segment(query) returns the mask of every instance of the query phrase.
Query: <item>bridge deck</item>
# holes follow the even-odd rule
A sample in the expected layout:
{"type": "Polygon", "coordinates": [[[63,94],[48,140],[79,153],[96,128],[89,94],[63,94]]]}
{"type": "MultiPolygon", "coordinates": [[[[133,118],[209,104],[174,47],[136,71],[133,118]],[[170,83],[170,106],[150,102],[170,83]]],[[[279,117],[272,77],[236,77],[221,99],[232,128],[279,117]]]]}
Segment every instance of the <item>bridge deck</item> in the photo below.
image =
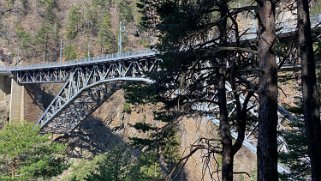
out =
{"type": "Polygon", "coordinates": [[[99,64],[105,62],[121,61],[125,61],[129,59],[138,59],[146,57],[147,58],[153,56],[155,56],[155,52],[153,50],[147,49],[142,49],[144,50],[135,51],[131,51],[127,52],[110,54],[93,57],[86,58],[61,62],[55,62],[39,64],[24,65],[0,67],[0,74],[9,74],[13,72],[24,71],[29,70],[27,71],[38,70],[51,69],[64,68],[76,66],[85,66],[91,64],[91,65],[95,64],[99,64]]]}

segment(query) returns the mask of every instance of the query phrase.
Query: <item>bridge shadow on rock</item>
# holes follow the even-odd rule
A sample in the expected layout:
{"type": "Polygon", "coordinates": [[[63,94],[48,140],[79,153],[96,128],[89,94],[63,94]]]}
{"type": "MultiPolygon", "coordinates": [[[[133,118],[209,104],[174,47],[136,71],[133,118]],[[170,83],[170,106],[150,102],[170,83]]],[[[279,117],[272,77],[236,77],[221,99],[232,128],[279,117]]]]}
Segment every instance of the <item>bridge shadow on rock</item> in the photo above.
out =
{"type": "Polygon", "coordinates": [[[53,100],[54,96],[55,98],[54,93],[49,92],[49,94],[44,88],[37,84],[28,84],[24,86],[27,91],[28,95],[32,98],[33,102],[32,103],[40,108],[44,110],[50,103],[53,100]]]}
{"type": "Polygon", "coordinates": [[[27,84],[25,85],[24,86],[26,91],[25,98],[25,107],[24,105],[25,119],[28,120],[37,121],[43,112],[48,106],[54,98],[57,91],[60,89],[61,85],[57,84],[53,84],[53,85],[49,87],[43,86],[36,84],[27,84]],[[53,89],[58,89],[56,90],[53,89]]]}
{"type": "Polygon", "coordinates": [[[125,144],[122,138],[112,133],[112,131],[107,127],[105,125],[101,120],[96,119],[90,116],[85,119],[85,120],[81,121],[79,125],[72,131],[62,136],[57,138],[56,141],[67,143],[68,146],[67,153],[72,157],[80,158],[81,157],[89,158],[97,154],[105,152],[111,149],[116,145],[121,144],[125,144]]]}

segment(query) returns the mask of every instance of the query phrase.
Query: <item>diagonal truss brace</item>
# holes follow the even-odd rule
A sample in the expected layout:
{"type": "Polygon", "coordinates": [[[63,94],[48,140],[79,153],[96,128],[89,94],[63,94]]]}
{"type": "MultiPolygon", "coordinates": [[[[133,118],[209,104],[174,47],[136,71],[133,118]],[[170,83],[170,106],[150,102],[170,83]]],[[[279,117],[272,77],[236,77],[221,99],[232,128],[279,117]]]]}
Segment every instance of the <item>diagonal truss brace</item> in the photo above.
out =
{"type": "Polygon", "coordinates": [[[54,83],[65,82],[66,80],[70,75],[70,70],[66,69],[57,68],[55,69],[41,69],[29,71],[30,70],[23,71],[19,71],[15,73],[18,81],[20,83],[28,84],[35,83],[54,83]]]}

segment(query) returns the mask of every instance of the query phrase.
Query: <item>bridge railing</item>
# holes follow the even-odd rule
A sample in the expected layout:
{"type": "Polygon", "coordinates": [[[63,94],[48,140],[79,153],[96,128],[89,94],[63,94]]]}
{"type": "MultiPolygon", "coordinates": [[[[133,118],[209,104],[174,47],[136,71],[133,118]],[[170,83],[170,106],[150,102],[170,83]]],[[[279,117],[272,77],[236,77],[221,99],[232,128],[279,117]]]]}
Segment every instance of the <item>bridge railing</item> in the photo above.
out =
{"type": "Polygon", "coordinates": [[[118,53],[102,55],[97,56],[79,59],[70,60],[61,62],[49,62],[36,64],[12,66],[0,67],[0,74],[3,73],[9,73],[12,71],[26,70],[39,69],[49,68],[62,67],[72,66],[76,65],[89,64],[102,62],[109,61],[114,61],[122,59],[139,57],[143,56],[154,55],[156,51],[149,49],[143,49],[141,50],[135,51],[131,51],[118,53]]]}

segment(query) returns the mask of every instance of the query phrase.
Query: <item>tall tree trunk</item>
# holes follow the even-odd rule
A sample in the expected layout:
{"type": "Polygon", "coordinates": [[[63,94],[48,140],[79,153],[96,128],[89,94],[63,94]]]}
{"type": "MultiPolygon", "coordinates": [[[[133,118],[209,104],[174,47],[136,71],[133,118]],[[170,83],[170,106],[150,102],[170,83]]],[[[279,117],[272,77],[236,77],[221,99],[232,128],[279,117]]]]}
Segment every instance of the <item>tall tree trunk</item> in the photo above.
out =
{"type": "Polygon", "coordinates": [[[297,0],[298,10],[298,25],[299,45],[299,49],[302,67],[302,92],[303,96],[304,116],[307,137],[308,139],[308,147],[311,164],[312,172],[311,176],[313,181],[321,180],[321,133],[320,122],[319,99],[317,91],[316,80],[315,66],[313,50],[312,44],[311,29],[311,25],[309,15],[309,0],[297,0]]]}
{"type": "Polygon", "coordinates": [[[218,98],[220,113],[220,133],[222,141],[223,148],[222,155],[222,180],[225,181],[233,181],[233,158],[232,139],[230,130],[230,126],[228,116],[228,112],[226,104],[226,95],[225,82],[226,82],[225,78],[226,72],[225,68],[220,68],[220,74],[221,74],[219,82],[218,93],[218,98]]]}
{"type": "Polygon", "coordinates": [[[259,126],[257,156],[258,161],[257,170],[257,176],[259,181],[274,181],[278,180],[277,163],[277,124],[278,120],[277,111],[277,99],[278,95],[277,82],[277,66],[275,56],[275,43],[276,39],[275,30],[275,12],[276,0],[257,0],[258,5],[259,31],[259,41],[258,56],[260,63],[260,70],[261,68],[259,95],[260,99],[259,112],[259,126]]]}
{"type": "MultiPolygon", "coordinates": [[[[227,73],[226,74],[227,54],[222,52],[219,60],[220,64],[219,72],[218,99],[220,114],[220,133],[222,141],[223,148],[222,155],[222,181],[233,181],[233,155],[232,142],[232,138],[230,130],[230,125],[228,117],[227,103],[226,96],[226,90],[225,86],[227,73]]],[[[227,46],[227,17],[229,9],[226,1],[224,0],[219,1],[220,15],[221,21],[219,22],[220,40],[220,46],[227,46]]]]}

